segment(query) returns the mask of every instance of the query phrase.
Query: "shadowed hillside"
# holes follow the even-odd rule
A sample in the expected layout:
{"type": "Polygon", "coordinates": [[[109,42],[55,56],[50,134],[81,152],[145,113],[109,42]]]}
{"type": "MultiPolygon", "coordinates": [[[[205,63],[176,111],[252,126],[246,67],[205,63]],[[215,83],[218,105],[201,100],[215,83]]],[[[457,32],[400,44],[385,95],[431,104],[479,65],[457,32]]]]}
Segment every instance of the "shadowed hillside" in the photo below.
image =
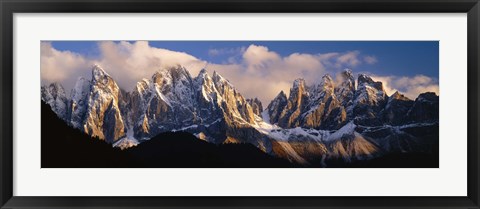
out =
{"type": "Polygon", "coordinates": [[[248,144],[232,144],[216,145],[203,141],[188,133],[184,132],[171,132],[159,134],[148,141],[142,143],[135,147],[122,151],[101,140],[93,138],[69,126],[62,120],[51,110],[50,106],[42,102],[41,129],[41,164],[42,168],[122,168],[135,167],[170,168],[176,167],[191,168],[197,167],[240,168],[247,168],[260,167],[264,168],[279,167],[292,167],[296,166],[285,160],[271,156],[263,152],[252,145],[248,144]]]}

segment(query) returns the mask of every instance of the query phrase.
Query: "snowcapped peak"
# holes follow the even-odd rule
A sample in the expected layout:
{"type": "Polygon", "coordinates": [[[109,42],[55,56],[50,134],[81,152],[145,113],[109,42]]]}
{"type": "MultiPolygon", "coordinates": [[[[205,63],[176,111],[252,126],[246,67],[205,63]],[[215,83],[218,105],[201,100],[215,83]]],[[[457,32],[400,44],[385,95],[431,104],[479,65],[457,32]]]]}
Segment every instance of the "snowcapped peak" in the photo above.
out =
{"type": "Polygon", "coordinates": [[[50,92],[50,93],[55,94],[61,94],[65,95],[65,91],[63,87],[60,83],[56,82],[52,83],[51,83],[48,88],[50,92]]]}
{"type": "Polygon", "coordinates": [[[326,87],[333,88],[334,84],[334,82],[332,78],[329,74],[327,74],[322,77],[321,85],[324,87],[326,87]]]}
{"type": "Polygon", "coordinates": [[[349,94],[347,93],[355,90],[355,79],[351,70],[349,69],[345,69],[345,70],[340,73],[340,74],[336,76],[336,86],[339,87],[335,90],[339,93],[344,94],[349,94]]]}
{"type": "Polygon", "coordinates": [[[357,126],[355,125],[353,121],[351,121],[345,125],[335,132],[329,136],[326,140],[327,141],[341,140],[344,136],[349,135],[353,135],[357,126]]]}
{"type": "Polygon", "coordinates": [[[88,84],[88,81],[83,77],[78,77],[74,87],[75,88],[71,90],[77,92],[81,92],[84,91],[84,90],[88,84]]]}
{"type": "Polygon", "coordinates": [[[341,73],[342,76],[346,79],[354,79],[354,78],[352,70],[347,68],[348,69],[344,69],[341,73]]]}
{"type": "Polygon", "coordinates": [[[371,77],[364,74],[359,74],[358,79],[358,88],[360,89],[364,87],[362,86],[369,86],[374,88],[379,91],[381,91],[383,92],[384,90],[382,82],[378,81],[374,81],[371,77]]]}
{"type": "Polygon", "coordinates": [[[184,66],[180,65],[176,65],[175,67],[172,67],[169,69],[171,74],[173,75],[171,76],[175,78],[184,77],[190,77],[191,79],[191,76],[189,72],[184,66]]]}
{"type": "Polygon", "coordinates": [[[228,84],[229,86],[233,87],[229,82],[227,79],[223,78],[220,74],[215,71],[214,72],[212,77],[215,84],[218,85],[228,84]]]}
{"type": "Polygon", "coordinates": [[[52,83],[49,85],[51,89],[52,88],[58,89],[63,88],[60,83],[56,82],[52,83]]]}
{"type": "Polygon", "coordinates": [[[195,79],[194,77],[194,81],[197,86],[197,88],[202,88],[203,86],[207,86],[207,88],[213,90],[210,88],[213,83],[211,78],[206,70],[207,69],[202,69],[199,73],[195,79]]]}
{"type": "Polygon", "coordinates": [[[137,82],[136,86],[135,87],[135,91],[139,93],[142,93],[145,92],[148,88],[149,90],[150,82],[148,79],[142,79],[141,81],[137,82]]]}
{"type": "Polygon", "coordinates": [[[155,83],[159,83],[157,82],[161,81],[164,76],[158,71],[156,71],[152,76],[152,81],[155,83]]]}
{"type": "Polygon", "coordinates": [[[222,79],[224,78],[220,75],[215,71],[214,70],[213,75],[214,80],[218,79],[222,79]]]}
{"type": "Polygon", "coordinates": [[[300,87],[304,87],[305,85],[305,80],[302,78],[298,78],[294,80],[293,85],[293,89],[296,89],[300,87]]]}
{"type": "Polygon", "coordinates": [[[97,81],[105,78],[106,77],[110,77],[109,74],[104,71],[104,69],[99,66],[100,65],[95,64],[92,69],[92,80],[93,80],[97,81]]]}
{"type": "Polygon", "coordinates": [[[368,76],[365,74],[359,74],[358,77],[358,85],[363,85],[361,84],[367,83],[369,84],[374,83],[373,79],[369,76],[368,76]]]}
{"type": "Polygon", "coordinates": [[[207,74],[207,70],[204,68],[200,70],[199,75],[203,75],[207,74]]]}
{"type": "Polygon", "coordinates": [[[323,81],[327,80],[331,82],[333,82],[333,81],[332,77],[328,74],[324,74],[326,75],[322,76],[322,80],[325,80],[323,81]]]}
{"type": "Polygon", "coordinates": [[[111,86],[111,84],[114,88],[118,88],[116,85],[116,84],[110,75],[103,70],[99,65],[94,65],[93,69],[92,70],[92,85],[99,86],[105,86],[103,87],[111,86]]]}
{"type": "Polygon", "coordinates": [[[207,70],[205,68],[201,70],[197,76],[196,79],[200,79],[202,80],[206,79],[210,79],[210,75],[209,77],[207,70]]]}
{"type": "Polygon", "coordinates": [[[44,86],[42,86],[41,91],[41,97],[43,101],[50,105],[52,109],[60,118],[65,119],[67,116],[67,106],[68,100],[66,97],[65,91],[62,85],[58,83],[54,82],[56,83],[51,83],[48,87],[44,86]]]}

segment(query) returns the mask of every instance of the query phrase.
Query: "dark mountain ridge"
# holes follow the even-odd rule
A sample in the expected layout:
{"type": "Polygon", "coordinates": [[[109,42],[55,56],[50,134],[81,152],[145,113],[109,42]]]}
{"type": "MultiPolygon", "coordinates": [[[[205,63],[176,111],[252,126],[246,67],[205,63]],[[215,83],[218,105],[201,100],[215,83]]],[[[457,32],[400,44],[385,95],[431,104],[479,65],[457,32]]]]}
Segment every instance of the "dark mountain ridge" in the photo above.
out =
{"type": "Polygon", "coordinates": [[[187,132],[166,132],[158,135],[147,141],[127,150],[121,150],[97,138],[93,138],[77,129],[69,126],[52,111],[49,105],[42,102],[41,107],[42,120],[41,135],[41,164],[42,168],[166,168],[221,168],[225,167],[232,168],[246,168],[259,167],[263,168],[276,167],[296,167],[301,166],[267,154],[250,144],[228,144],[216,145],[199,139],[187,132]]]}
{"type": "MultiPolygon", "coordinates": [[[[160,70],[150,78],[139,81],[132,91],[121,90],[111,76],[98,66],[93,66],[91,80],[79,78],[68,99],[62,86],[56,83],[42,87],[42,101],[48,103],[53,111],[67,124],[92,137],[122,148],[130,148],[122,152],[132,154],[131,159],[135,158],[137,150],[148,149],[147,144],[163,152],[156,152],[156,160],[168,158],[168,153],[176,151],[159,149],[159,143],[166,143],[166,148],[175,143],[184,143],[183,138],[196,145],[185,145],[184,149],[189,149],[192,154],[200,151],[188,147],[210,150],[218,154],[206,158],[220,166],[219,156],[228,160],[234,156],[218,155],[222,150],[235,144],[234,148],[253,146],[255,151],[245,148],[244,152],[253,153],[258,151],[271,157],[278,157],[303,166],[320,167],[347,164],[351,165],[390,155],[403,155],[407,153],[420,153],[432,156],[438,153],[438,97],[435,93],[427,92],[419,95],[414,101],[397,92],[388,97],[382,84],[363,74],[358,75],[357,86],[352,72],[348,70],[341,73],[337,82],[328,75],[323,76],[320,82],[312,85],[307,85],[303,79],[295,80],[288,96],[283,91],[264,109],[259,99],[247,99],[226,79],[215,72],[211,78],[204,69],[196,77],[192,77],[186,68],[179,66],[160,70]],[[163,135],[167,140],[151,140],[163,135]],[[209,147],[216,144],[219,151],[209,147]],[[178,140],[173,142],[169,141],[172,137],[178,140]],[[183,131],[190,134],[180,136],[183,131]],[[173,130],[175,135],[168,135],[173,130]]],[[[152,161],[147,165],[152,165],[156,162],[152,161]]],[[[238,154],[243,157],[250,156],[238,154]]]]}

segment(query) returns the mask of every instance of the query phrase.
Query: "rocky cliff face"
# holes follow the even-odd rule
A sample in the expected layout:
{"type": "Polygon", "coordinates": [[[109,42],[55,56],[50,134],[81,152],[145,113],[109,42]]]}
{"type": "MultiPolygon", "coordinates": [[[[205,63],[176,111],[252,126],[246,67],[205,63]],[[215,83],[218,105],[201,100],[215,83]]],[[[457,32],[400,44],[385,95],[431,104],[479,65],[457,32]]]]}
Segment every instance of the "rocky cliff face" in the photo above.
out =
{"type": "Polygon", "coordinates": [[[82,129],[83,127],[83,123],[87,110],[90,91],[91,85],[90,81],[82,77],[81,77],[77,79],[77,80],[74,88],[72,89],[71,94],[70,106],[71,114],[70,122],[74,128],[82,129]]]}
{"type": "Polygon", "coordinates": [[[185,130],[200,136],[206,140],[215,143],[222,143],[227,139],[239,142],[247,142],[260,146],[265,150],[270,147],[257,130],[251,126],[256,123],[255,119],[260,116],[263,109],[261,102],[257,99],[249,100],[245,99],[231,83],[216,72],[210,77],[206,70],[202,70],[197,77],[193,78],[183,66],[176,66],[160,70],[149,79],[140,80],[131,92],[122,92],[114,80],[100,66],[93,66],[91,81],[80,77],[71,93],[71,98],[67,99],[62,87],[58,84],[53,84],[48,87],[42,87],[42,99],[51,105],[53,110],[71,125],[92,136],[97,137],[111,143],[127,137],[127,131],[131,132],[132,137],[138,140],[146,140],[163,132],[175,130],[185,130]]]}
{"type": "Polygon", "coordinates": [[[119,99],[120,89],[116,83],[103,69],[98,66],[94,66],[92,72],[92,79],[90,83],[90,91],[88,95],[85,117],[83,120],[83,128],[86,133],[92,136],[98,137],[105,140],[110,143],[114,142],[126,135],[126,127],[119,108],[119,99]]]}
{"type": "Polygon", "coordinates": [[[263,111],[263,107],[261,101],[257,98],[253,98],[255,99],[247,99],[247,101],[250,105],[252,108],[253,113],[261,117],[261,115],[263,111]]]}
{"type": "Polygon", "coordinates": [[[139,81],[133,90],[128,92],[121,90],[113,79],[100,66],[93,66],[91,79],[79,78],[69,98],[59,83],[42,87],[42,100],[50,105],[58,116],[74,127],[122,148],[127,148],[167,131],[187,131],[206,141],[214,143],[250,143],[267,153],[285,158],[304,165],[319,164],[323,166],[336,161],[351,162],[374,158],[391,152],[433,152],[428,148],[438,143],[438,96],[433,93],[424,93],[413,101],[397,92],[389,97],[386,93],[381,82],[374,81],[371,77],[362,74],[358,76],[356,88],[353,73],[349,70],[340,73],[335,80],[327,74],[316,84],[307,85],[303,79],[295,80],[288,96],[282,91],[271,102],[264,111],[259,99],[247,99],[226,79],[214,71],[212,77],[203,69],[196,77],[192,77],[187,69],[181,66],[176,66],[159,70],[150,78],[139,81]]]}
{"type": "MultiPolygon", "coordinates": [[[[135,137],[140,140],[150,138],[160,133],[175,130],[185,130],[201,136],[206,140],[215,143],[222,143],[228,137],[238,138],[240,128],[243,128],[243,124],[247,124],[254,123],[255,115],[253,108],[250,104],[230,83],[230,82],[215,72],[211,78],[207,73],[206,70],[202,70],[197,77],[193,78],[185,68],[177,65],[176,67],[168,68],[161,70],[154,74],[151,79],[144,79],[137,83],[136,87],[127,97],[127,106],[130,110],[127,114],[127,121],[131,121],[131,126],[135,137]]],[[[258,113],[260,113],[261,103],[255,103],[257,108],[258,113]]]]}
{"type": "Polygon", "coordinates": [[[336,81],[326,74],[319,83],[307,86],[303,80],[295,80],[289,98],[282,92],[269,104],[266,111],[271,124],[278,124],[278,128],[273,127],[269,135],[274,138],[273,149],[275,154],[302,164],[323,163],[328,164],[334,162],[352,162],[372,159],[386,154],[410,152],[419,152],[432,153],[438,144],[438,96],[433,93],[423,93],[414,101],[397,92],[388,97],[384,89],[383,84],[364,74],[359,74],[356,88],[353,74],[349,69],[339,74],[336,81]]]}
{"type": "Polygon", "coordinates": [[[408,111],[407,116],[409,122],[425,123],[438,122],[439,118],[439,97],[435,93],[431,92],[427,92],[419,95],[413,104],[412,108],[408,111]]]}
{"type": "Polygon", "coordinates": [[[385,92],[381,82],[372,81],[374,80],[367,75],[361,74],[358,77],[358,85],[355,94],[353,102],[353,117],[357,124],[364,125],[380,125],[384,122],[381,119],[380,114],[381,110],[385,107],[388,97],[385,92]]]}
{"type": "Polygon", "coordinates": [[[279,120],[280,116],[288,103],[286,94],[282,91],[271,101],[271,102],[268,106],[266,111],[267,111],[269,117],[269,121],[266,121],[273,124],[277,124],[279,120]]]}
{"type": "Polygon", "coordinates": [[[63,116],[61,118],[68,122],[71,126],[82,130],[93,137],[97,137],[110,143],[112,143],[125,136],[125,131],[126,127],[119,106],[119,99],[120,89],[116,83],[103,69],[98,66],[94,66],[92,70],[92,76],[90,81],[83,78],[78,78],[76,83],[70,95],[70,99],[67,99],[66,95],[62,87],[58,84],[51,84],[47,92],[46,87],[42,87],[42,100],[47,101],[56,113],[63,116]]]}
{"type": "Polygon", "coordinates": [[[66,121],[69,117],[68,101],[64,88],[58,83],[53,83],[48,86],[42,86],[41,89],[41,95],[42,101],[43,101],[50,105],[52,109],[58,116],[60,118],[66,121]]]}
{"type": "Polygon", "coordinates": [[[355,82],[351,70],[347,70],[339,74],[337,82],[334,82],[330,75],[325,75],[319,83],[308,87],[303,80],[296,80],[293,85],[290,96],[286,100],[286,95],[282,92],[270,103],[267,109],[271,124],[277,124],[283,128],[290,128],[301,127],[325,130],[337,130],[349,121],[354,120],[356,124],[368,126],[377,126],[385,124],[391,124],[396,125],[411,122],[427,121],[431,122],[439,120],[433,114],[438,115],[438,97],[433,93],[427,93],[420,95],[415,102],[409,99],[397,92],[390,97],[387,95],[381,82],[375,81],[369,76],[362,74],[359,75],[357,81],[358,85],[355,89],[355,82]],[[432,109],[429,114],[430,107],[432,109]]]}
{"type": "Polygon", "coordinates": [[[413,101],[396,91],[395,93],[390,96],[386,105],[384,109],[381,114],[383,116],[383,120],[386,124],[399,125],[404,123],[408,120],[407,114],[410,109],[413,105],[414,101],[413,101]]]}

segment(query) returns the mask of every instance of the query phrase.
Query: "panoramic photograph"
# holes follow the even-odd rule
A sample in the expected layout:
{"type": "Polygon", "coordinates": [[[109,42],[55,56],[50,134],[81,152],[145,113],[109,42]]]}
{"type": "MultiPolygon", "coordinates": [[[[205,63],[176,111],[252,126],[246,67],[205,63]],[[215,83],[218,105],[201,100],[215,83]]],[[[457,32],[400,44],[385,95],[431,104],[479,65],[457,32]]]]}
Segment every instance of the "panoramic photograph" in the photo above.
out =
{"type": "Polygon", "coordinates": [[[136,41],[52,41],[41,41],[40,65],[41,83],[41,168],[439,168],[439,41],[136,41]]]}

